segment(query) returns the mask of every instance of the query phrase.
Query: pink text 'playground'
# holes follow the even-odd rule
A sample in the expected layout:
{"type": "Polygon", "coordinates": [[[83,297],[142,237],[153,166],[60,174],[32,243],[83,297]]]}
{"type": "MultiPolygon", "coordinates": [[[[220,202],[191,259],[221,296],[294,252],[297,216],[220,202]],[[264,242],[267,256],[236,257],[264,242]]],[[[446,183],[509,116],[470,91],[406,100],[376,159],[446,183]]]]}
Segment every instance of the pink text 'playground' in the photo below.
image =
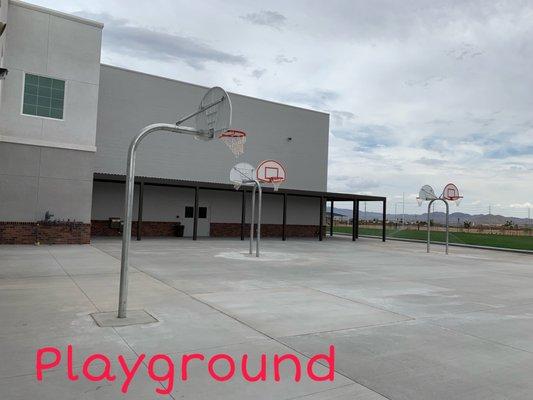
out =
{"type": "Polygon", "coordinates": [[[333,381],[335,368],[335,347],[330,344],[328,354],[317,354],[305,361],[301,361],[295,354],[275,354],[270,358],[265,354],[260,354],[260,360],[251,364],[249,357],[246,353],[236,361],[234,357],[223,353],[217,354],[207,357],[200,353],[193,353],[180,356],[177,364],[173,358],[165,354],[157,354],[147,358],[145,354],[141,354],[135,359],[128,362],[121,354],[116,358],[116,362],[104,354],[96,353],[85,358],[80,369],[76,371],[74,367],[74,354],[72,346],[68,344],[65,355],[57,347],[44,347],[37,350],[35,367],[37,380],[44,381],[43,371],[57,369],[60,365],[62,360],[66,359],[65,377],[73,382],[84,378],[92,382],[107,381],[116,381],[120,383],[122,393],[127,393],[131,383],[139,372],[141,364],[145,363],[147,367],[146,372],[151,380],[163,386],[155,385],[155,392],[162,395],[170,394],[177,379],[186,382],[189,378],[188,366],[192,363],[203,363],[213,381],[226,382],[239,377],[248,382],[257,382],[271,380],[275,382],[287,379],[296,382],[300,381],[304,372],[312,381],[333,381]],[[281,376],[280,366],[290,363],[294,369],[294,373],[290,376],[281,376]],[[328,369],[324,372],[318,375],[313,367],[320,364],[328,369]],[[273,375],[268,377],[268,363],[271,363],[273,375]],[[218,373],[216,368],[225,370],[223,374],[218,373]],[[94,368],[98,368],[98,373],[94,375],[94,368]]]}

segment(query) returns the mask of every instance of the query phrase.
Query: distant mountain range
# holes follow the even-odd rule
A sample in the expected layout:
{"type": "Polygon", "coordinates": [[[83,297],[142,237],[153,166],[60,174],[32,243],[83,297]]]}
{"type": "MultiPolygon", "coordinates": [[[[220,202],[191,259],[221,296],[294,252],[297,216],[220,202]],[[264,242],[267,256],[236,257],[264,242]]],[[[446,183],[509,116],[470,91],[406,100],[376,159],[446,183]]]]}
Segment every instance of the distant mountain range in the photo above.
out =
{"type": "MultiPolygon", "coordinates": [[[[511,217],[500,215],[478,214],[474,215],[458,212],[454,212],[450,214],[449,219],[450,226],[462,225],[466,221],[472,222],[474,226],[485,225],[491,225],[493,226],[504,225],[508,220],[520,226],[533,225],[531,220],[525,218],[511,217]]],[[[381,220],[383,214],[375,212],[365,212],[360,209],[360,219],[372,220],[377,219],[381,220]]],[[[409,222],[426,221],[427,217],[427,213],[421,214],[405,214],[405,221],[409,222]]],[[[444,212],[435,212],[431,214],[432,221],[444,225],[446,216],[444,212]]],[[[352,216],[352,209],[343,209],[334,207],[334,214],[342,215],[351,218],[352,216]]],[[[401,221],[402,215],[400,214],[396,215],[387,213],[387,221],[401,221]]],[[[329,207],[326,211],[329,212],[329,207]]]]}

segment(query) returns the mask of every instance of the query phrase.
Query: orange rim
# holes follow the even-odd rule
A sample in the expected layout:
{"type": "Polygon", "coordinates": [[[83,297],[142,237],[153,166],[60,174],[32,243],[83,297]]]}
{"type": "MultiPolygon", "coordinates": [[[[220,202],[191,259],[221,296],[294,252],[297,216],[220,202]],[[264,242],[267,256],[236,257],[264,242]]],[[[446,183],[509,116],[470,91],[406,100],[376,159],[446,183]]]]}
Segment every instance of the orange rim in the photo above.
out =
{"type": "Polygon", "coordinates": [[[247,134],[243,131],[237,130],[228,130],[219,135],[220,138],[225,137],[245,137],[246,135],[247,134]]]}

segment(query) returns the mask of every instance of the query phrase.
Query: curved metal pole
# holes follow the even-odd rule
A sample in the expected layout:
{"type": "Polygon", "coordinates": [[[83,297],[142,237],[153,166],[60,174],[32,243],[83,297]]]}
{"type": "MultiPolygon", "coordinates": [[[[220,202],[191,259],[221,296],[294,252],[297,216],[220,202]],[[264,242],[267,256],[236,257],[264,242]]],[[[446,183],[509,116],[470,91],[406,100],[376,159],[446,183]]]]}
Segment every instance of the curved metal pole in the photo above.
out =
{"type": "Polygon", "coordinates": [[[256,245],[256,257],[260,257],[260,248],[261,230],[261,226],[262,204],[262,188],[259,182],[257,182],[259,199],[258,206],[257,228],[256,245]]]}
{"type": "Polygon", "coordinates": [[[124,211],[124,216],[122,242],[121,264],[118,313],[118,318],[126,318],[128,283],[128,273],[129,251],[131,236],[132,214],[134,191],[135,163],[137,147],[144,138],[151,133],[157,131],[165,131],[184,134],[198,135],[198,132],[192,128],[168,124],[159,123],[150,125],[142,129],[140,133],[134,138],[129,146],[126,175],[126,185],[124,211]]]}
{"type": "Polygon", "coordinates": [[[445,251],[447,255],[449,252],[449,205],[448,203],[445,199],[439,198],[435,199],[433,199],[429,202],[428,206],[427,219],[427,253],[431,252],[430,251],[430,234],[431,230],[430,225],[430,210],[431,206],[435,201],[440,200],[444,202],[446,206],[446,234],[445,251]]]}

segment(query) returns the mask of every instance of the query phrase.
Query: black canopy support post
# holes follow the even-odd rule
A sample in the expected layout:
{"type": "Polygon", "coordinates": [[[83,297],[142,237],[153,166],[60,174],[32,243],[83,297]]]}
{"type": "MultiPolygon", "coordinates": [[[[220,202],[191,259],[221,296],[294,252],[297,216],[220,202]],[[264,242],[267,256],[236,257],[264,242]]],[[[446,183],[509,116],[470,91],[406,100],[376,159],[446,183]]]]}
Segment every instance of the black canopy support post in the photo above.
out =
{"type": "Polygon", "coordinates": [[[355,220],[354,218],[355,226],[355,238],[358,239],[359,237],[359,207],[360,201],[358,200],[356,200],[355,205],[356,206],[355,210],[355,220]]]}
{"type": "Polygon", "coordinates": [[[287,237],[286,230],[287,210],[287,195],[285,192],[283,195],[283,212],[282,231],[282,240],[285,241],[286,241],[287,237]]]}
{"type": "Polygon", "coordinates": [[[319,223],[319,241],[322,241],[323,239],[323,222],[324,204],[324,197],[320,197],[320,204],[319,223]]]}
{"type": "Polygon", "coordinates": [[[245,228],[246,208],[246,190],[243,186],[242,191],[241,214],[241,219],[240,236],[241,240],[245,240],[245,228]]]}
{"type": "Polygon", "coordinates": [[[386,203],[387,203],[386,199],[387,198],[383,199],[383,214],[382,219],[383,217],[382,226],[382,241],[385,242],[386,240],[386,203]]]}
{"type": "Polygon", "coordinates": [[[356,217],[356,206],[357,200],[353,200],[352,213],[352,241],[355,241],[356,239],[356,228],[357,224],[356,217]]]}
{"type": "Polygon", "coordinates": [[[143,213],[143,209],[144,187],[144,182],[141,181],[139,185],[139,189],[138,208],[137,229],[136,235],[137,237],[137,241],[140,241],[142,237],[142,229],[143,213]]]}
{"type": "Polygon", "coordinates": [[[194,208],[193,235],[193,240],[197,240],[198,222],[198,218],[199,198],[199,187],[197,186],[194,188],[195,192],[194,204],[194,208]]]}
{"type": "Polygon", "coordinates": [[[330,237],[334,236],[333,235],[333,229],[334,211],[334,202],[332,199],[330,202],[330,237]]]}

